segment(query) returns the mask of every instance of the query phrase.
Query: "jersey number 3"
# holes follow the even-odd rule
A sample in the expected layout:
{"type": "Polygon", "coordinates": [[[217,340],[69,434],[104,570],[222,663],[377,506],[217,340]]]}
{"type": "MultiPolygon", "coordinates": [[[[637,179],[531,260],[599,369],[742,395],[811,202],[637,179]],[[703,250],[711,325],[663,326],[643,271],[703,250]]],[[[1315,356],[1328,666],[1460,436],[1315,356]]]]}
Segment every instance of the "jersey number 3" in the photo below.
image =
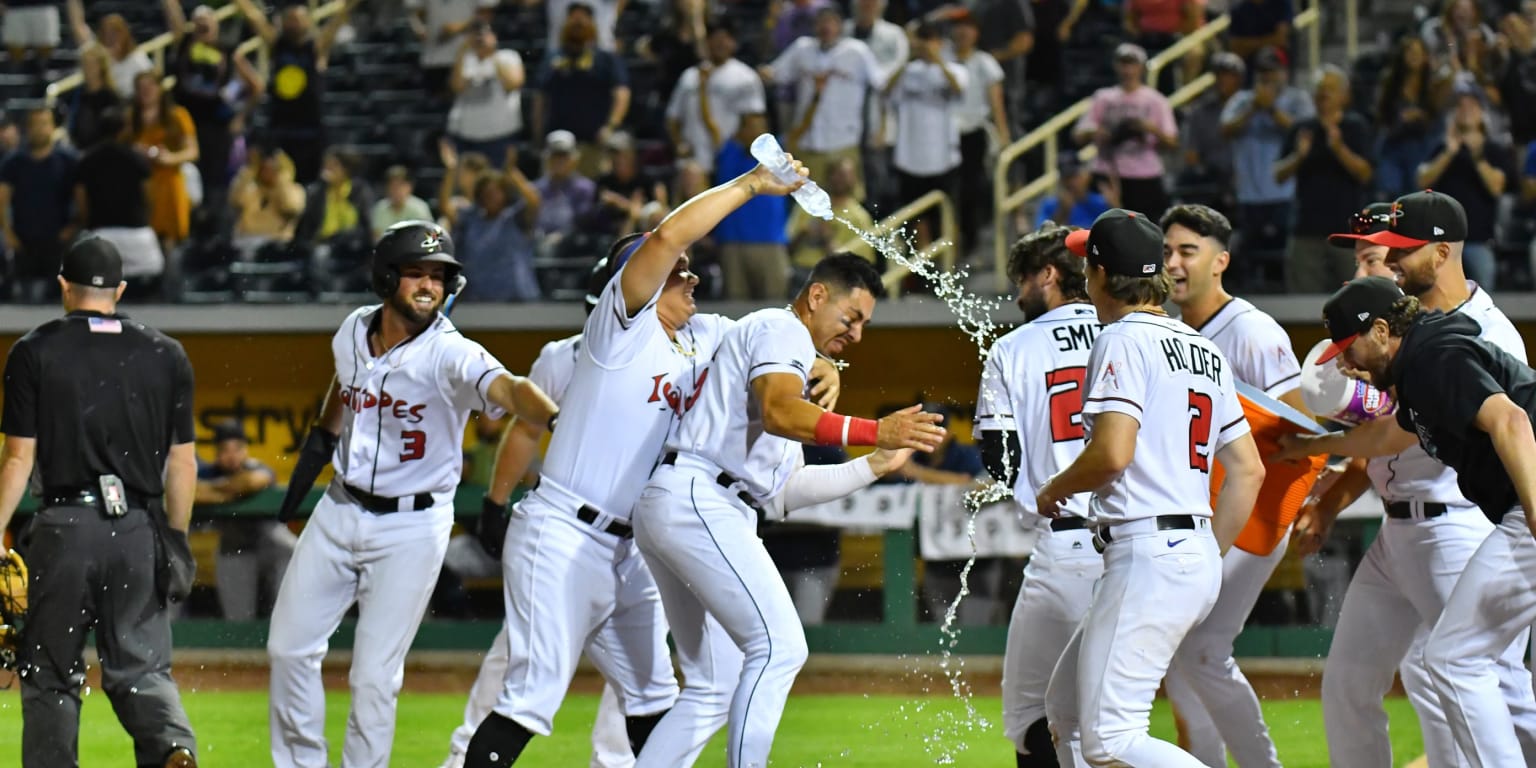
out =
{"type": "Polygon", "coordinates": [[[1049,394],[1049,403],[1052,441],[1059,442],[1084,439],[1085,433],[1082,420],[1083,390],[1086,374],[1086,366],[1062,368],[1046,373],[1046,382],[1049,394]]]}
{"type": "Polygon", "coordinates": [[[1190,419],[1189,426],[1189,455],[1190,467],[1208,474],[1210,470],[1209,445],[1212,420],[1212,400],[1209,395],[1190,389],[1188,393],[1188,403],[1190,419]]]}
{"type": "Polygon", "coordinates": [[[417,460],[423,458],[425,454],[426,433],[418,430],[407,430],[401,432],[402,451],[398,459],[403,462],[417,460]]]}

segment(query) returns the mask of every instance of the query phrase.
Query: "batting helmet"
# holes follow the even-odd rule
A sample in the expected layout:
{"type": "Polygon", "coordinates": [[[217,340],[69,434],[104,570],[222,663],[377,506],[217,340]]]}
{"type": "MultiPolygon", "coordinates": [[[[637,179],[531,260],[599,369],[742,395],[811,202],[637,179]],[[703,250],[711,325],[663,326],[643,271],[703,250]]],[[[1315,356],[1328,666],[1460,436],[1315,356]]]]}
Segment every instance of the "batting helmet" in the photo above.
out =
{"type": "Polygon", "coordinates": [[[445,284],[449,294],[454,294],[463,288],[462,264],[454,257],[454,244],[448,232],[436,223],[422,220],[411,220],[397,223],[386,230],[373,248],[372,289],[381,298],[387,300],[394,296],[399,285],[401,267],[410,263],[431,262],[447,265],[445,284]]]}
{"type": "Polygon", "coordinates": [[[585,301],[586,309],[589,314],[596,306],[604,289],[614,276],[643,243],[648,233],[632,233],[617,240],[611,248],[608,256],[599,260],[593,267],[589,274],[585,301]]]}

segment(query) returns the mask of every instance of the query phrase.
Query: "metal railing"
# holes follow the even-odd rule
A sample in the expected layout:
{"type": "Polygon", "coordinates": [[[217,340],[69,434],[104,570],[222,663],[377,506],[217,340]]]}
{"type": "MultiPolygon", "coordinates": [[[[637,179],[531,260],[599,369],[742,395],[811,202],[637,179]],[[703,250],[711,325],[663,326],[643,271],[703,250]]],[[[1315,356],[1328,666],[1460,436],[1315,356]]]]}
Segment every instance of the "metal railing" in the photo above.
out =
{"type": "MultiPolygon", "coordinates": [[[[1008,291],[1006,270],[1012,220],[1016,214],[1054,190],[1059,182],[1058,160],[1063,140],[1071,146],[1071,129],[1088,110],[1092,102],[1091,95],[1075,103],[1001,150],[996,161],[993,180],[996,205],[993,224],[996,290],[1008,291]],[[1018,188],[1010,190],[1010,172],[1017,160],[1038,147],[1043,148],[1042,174],[1018,188]]],[[[1162,70],[1227,31],[1230,26],[1230,18],[1223,14],[1150,59],[1147,64],[1147,82],[1154,87],[1162,70]]],[[[1321,62],[1320,13],[1318,0],[1312,0],[1308,9],[1296,15],[1293,21],[1293,30],[1305,33],[1309,68],[1315,69],[1321,62]]],[[[1170,105],[1176,109],[1192,101],[1216,83],[1213,74],[1204,73],[1175,91],[1169,98],[1170,105]]],[[[1090,163],[1097,155],[1097,147],[1090,145],[1077,150],[1079,160],[1090,163]]],[[[1352,51],[1355,30],[1351,27],[1349,47],[1352,51]]],[[[1356,1],[1350,0],[1347,4],[1352,11],[1356,1]]]]}
{"type": "MultiPolygon", "coordinates": [[[[174,31],[166,31],[137,46],[135,51],[147,54],[158,72],[165,73],[166,53],[176,40],[174,31]]],[[[48,105],[54,105],[61,96],[83,86],[83,74],[78,70],[49,84],[44,91],[48,105]]],[[[268,53],[260,38],[254,35],[239,44],[233,53],[237,56],[249,55],[253,51],[258,53],[256,68],[258,72],[265,72],[268,64],[267,57],[268,53]]],[[[344,0],[333,0],[314,9],[311,16],[314,24],[318,24],[338,12],[344,4],[344,0]]],[[[231,3],[217,9],[213,17],[222,24],[232,18],[242,18],[237,4],[231,3]]],[[[174,86],[174,77],[166,76],[163,82],[168,87],[174,86]]]]}
{"type": "MultiPolygon", "coordinates": [[[[874,225],[874,234],[878,237],[884,237],[933,208],[938,208],[940,213],[940,230],[929,245],[916,253],[912,257],[930,259],[942,270],[947,271],[953,268],[957,255],[955,243],[958,235],[957,220],[953,204],[946,194],[938,190],[934,190],[907,204],[874,225]]],[[[889,298],[899,298],[904,279],[910,274],[910,269],[900,264],[889,263],[882,278],[889,298]]],[[[837,251],[851,250],[864,241],[856,237],[852,237],[839,244],[837,251]]]]}

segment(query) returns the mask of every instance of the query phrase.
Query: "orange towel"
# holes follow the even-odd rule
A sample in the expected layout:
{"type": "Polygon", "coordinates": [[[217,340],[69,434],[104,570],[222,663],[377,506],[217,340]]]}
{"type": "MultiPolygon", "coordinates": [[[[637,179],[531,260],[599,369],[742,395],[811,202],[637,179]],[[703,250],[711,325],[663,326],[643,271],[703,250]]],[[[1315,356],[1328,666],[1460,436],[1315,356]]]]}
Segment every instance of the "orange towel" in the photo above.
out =
{"type": "MultiPolygon", "coordinates": [[[[1305,462],[1283,462],[1266,465],[1267,474],[1259,492],[1258,499],[1247,523],[1236,539],[1234,546],[1261,557],[1271,554],[1286,534],[1326,462],[1326,456],[1316,456],[1305,462]]],[[[1278,449],[1278,438],[1284,434],[1301,432],[1300,428],[1251,401],[1248,397],[1238,394],[1261,456],[1266,456],[1278,449]]],[[[1211,502],[1214,509],[1224,478],[1224,470],[1220,462],[1215,461],[1211,474],[1211,502]]]]}

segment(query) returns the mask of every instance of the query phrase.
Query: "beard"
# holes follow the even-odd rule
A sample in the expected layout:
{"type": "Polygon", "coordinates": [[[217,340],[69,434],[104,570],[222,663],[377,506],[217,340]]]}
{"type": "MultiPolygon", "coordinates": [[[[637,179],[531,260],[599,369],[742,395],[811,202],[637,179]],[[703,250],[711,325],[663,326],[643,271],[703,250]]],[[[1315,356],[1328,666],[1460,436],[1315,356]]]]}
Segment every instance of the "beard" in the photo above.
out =
{"type": "Polygon", "coordinates": [[[1049,311],[1044,298],[1037,292],[1030,292],[1016,299],[1016,304],[1023,313],[1026,322],[1030,322],[1049,311]]]}
{"type": "Polygon", "coordinates": [[[443,303],[443,298],[438,298],[429,309],[423,309],[417,306],[411,297],[402,297],[398,292],[390,301],[390,305],[411,327],[420,328],[435,317],[443,303]]]}
{"type": "Polygon", "coordinates": [[[1435,276],[1432,269],[1417,270],[1403,269],[1401,273],[1400,287],[1404,294],[1417,297],[1423,295],[1435,286],[1435,276]]]}

